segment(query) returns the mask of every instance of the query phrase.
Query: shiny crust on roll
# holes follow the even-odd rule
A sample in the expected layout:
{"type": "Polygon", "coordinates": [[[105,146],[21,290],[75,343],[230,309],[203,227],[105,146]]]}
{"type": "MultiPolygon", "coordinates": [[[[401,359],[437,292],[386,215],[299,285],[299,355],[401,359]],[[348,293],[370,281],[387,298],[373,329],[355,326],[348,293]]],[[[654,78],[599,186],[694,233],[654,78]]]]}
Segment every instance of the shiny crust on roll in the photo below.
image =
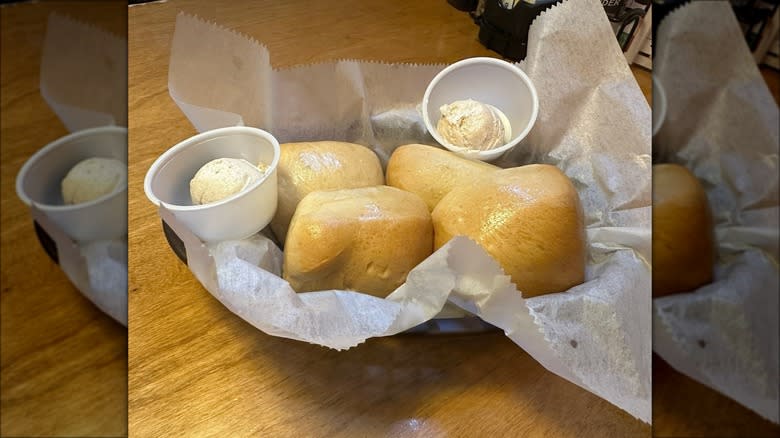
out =
{"type": "Polygon", "coordinates": [[[384,177],[379,159],[370,148],[357,144],[333,141],[287,143],[280,145],[281,153],[277,171],[278,185],[278,204],[277,211],[271,223],[272,230],[281,242],[285,241],[290,221],[299,202],[308,194],[315,191],[343,189],[375,186],[384,184],[384,177]]]}
{"type": "Polygon", "coordinates": [[[476,241],[498,262],[525,298],[551,293],[562,292],[585,281],[586,245],[583,210],[577,193],[569,178],[554,166],[536,164],[496,171],[467,185],[458,185],[438,203],[432,214],[435,233],[435,249],[439,248],[456,235],[464,235],[476,241]]]}
{"type": "Polygon", "coordinates": [[[451,152],[430,146],[418,144],[409,144],[397,148],[390,158],[387,168],[387,184],[416,194],[424,200],[431,212],[436,205],[454,187],[461,184],[469,184],[486,173],[499,170],[496,166],[479,161],[463,158],[451,152]]]}

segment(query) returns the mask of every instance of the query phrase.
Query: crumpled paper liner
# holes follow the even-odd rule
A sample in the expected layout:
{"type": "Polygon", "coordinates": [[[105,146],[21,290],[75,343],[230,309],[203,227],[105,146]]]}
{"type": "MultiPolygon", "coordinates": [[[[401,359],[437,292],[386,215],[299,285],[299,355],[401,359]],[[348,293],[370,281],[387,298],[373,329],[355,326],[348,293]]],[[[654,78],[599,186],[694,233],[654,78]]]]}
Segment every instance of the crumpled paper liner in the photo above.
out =
{"type": "Polygon", "coordinates": [[[115,239],[90,242],[77,242],[72,239],[42,211],[33,205],[31,211],[33,218],[46,232],[56,245],[59,265],[73,285],[102,311],[123,325],[127,327],[127,236],[115,239]]]}
{"type": "MultiPolygon", "coordinates": [[[[410,272],[406,282],[385,300],[349,291],[329,291],[295,294],[279,275],[280,251],[263,236],[205,246],[163,206],[159,214],[185,243],[189,267],[203,285],[229,309],[267,333],[341,349],[357,345],[369,337],[396,334],[434,316],[447,300],[505,330],[509,337],[551,371],[612,402],[645,422],[650,422],[650,216],[650,110],[625,61],[599,1],[563,2],[538,16],[529,32],[529,56],[521,66],[536,85],[540,102],[540,115],[526,142],[498,162],[505,167],[540,162],[557,165],[574,181],[586,213],[589,253],[586,283],[565,292],[525,300],[486,252],[466,238],[455,238],[410,272]]],[[[418,107],[428,83],[444,65],[396,65],[350,60],[273,70],[268,51],[255,40],[181,13],[177,18],[169,69],[169,93],[199,132],[236,123],[263,128],[283,142],[334,139],[369,145],[385,164],[395,147],[408,143],[436,144],[426,131],[418,107]]]]}
{"type": "MultiPolygon", "coordinates": [[[[40,72],[40,91],[45,100],[70,132],[118,123],[126,124],[127,115],[127,59],[126,40],[113,35],[94,26],[53,12],[48,19],[40,72]]],[[[127,236],[117,236],[116,239],[90,242],[76,242],[68,236],[38,208],[32,206],[31,211],[34,218],[56,244],[60,266],[74,286],[101,310],[123,325],[127,327],[127,236]]]]}
{"type": "Polygon", "coordinates": [[[778,423],[778,356],[778,138],[778,110],[747,46],[735,16],[728,2],[692,2],[668,14],[658,29],[653,73],[665,88],[667,99],[667,119],[655,138],[658,161],[682,164],[691,170],[704,185],[714,215],[718,257],[713,282],[694,291],[653,300],[654,335],[653,349],[677,370],[728,396],[773,422],[778,423]]]}

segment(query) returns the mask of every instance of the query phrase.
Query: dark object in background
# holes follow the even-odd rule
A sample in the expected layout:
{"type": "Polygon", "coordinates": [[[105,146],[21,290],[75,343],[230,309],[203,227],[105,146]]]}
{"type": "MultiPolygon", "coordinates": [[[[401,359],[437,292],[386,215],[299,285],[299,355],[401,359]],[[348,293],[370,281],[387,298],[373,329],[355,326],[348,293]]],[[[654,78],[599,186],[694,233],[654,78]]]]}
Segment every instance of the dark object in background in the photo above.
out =
{"type": "Polygon", "coordinates": [[[476,10],[478,2],[477,0],[447,0],[448,5],[449,4],[458,10],[465,12],[471,12],[476,10]]]}
{"type": "Polygon", "coordinates": [[[602,4],[609,20],[614,23],[619,23],[615,33],[622,51],[627,51],[642,20],[650,6],[650,0],[636,1],[632,2],[632,6],[636,3],[644,7],[628,7],[628,1],[624,0],[602,0],[602,4]]]}
{"type": "Polygon", "coordinates": [[[771,19],[780,4],[780,0],[732,0],[731,3],[735,14],[744,31],[746,41],[751,51],[755,51],[761,39],[763,32],[767,24],[771,19]]]}
{"type": "Polygon", "coordinates": [[[626,4],[626,0],[601,0],[602,6],[603,6],[608,17],[611,21],[615,21],[617,17],[619,17],[625,8],[626,4]]]}
{"type": "Polygon", "coordinates": [[[483,45],[509,59],[515,61],[520,61],[525,58],[527,51],[527,44],[529,27],[538,14],[562,0],[537,0],[535,4],[529,4],[522,0],[486,0],[484,11],[476,21],[480,27],[479,40],[483,45]]]}
{"type": "MultiPolygon", "coordinates": [[[[744,31],[747,43],[751,51],[755,50],[761,39],[761,36],[766,25],[780,5],[780,0],[730,0],[730,3],[738,20],[744,31]]],[[[692,0],[653,0],[653,24],[652,28],[653,40],[656,39],[657,28],[666,16],[672,11],[692,0]]]]}

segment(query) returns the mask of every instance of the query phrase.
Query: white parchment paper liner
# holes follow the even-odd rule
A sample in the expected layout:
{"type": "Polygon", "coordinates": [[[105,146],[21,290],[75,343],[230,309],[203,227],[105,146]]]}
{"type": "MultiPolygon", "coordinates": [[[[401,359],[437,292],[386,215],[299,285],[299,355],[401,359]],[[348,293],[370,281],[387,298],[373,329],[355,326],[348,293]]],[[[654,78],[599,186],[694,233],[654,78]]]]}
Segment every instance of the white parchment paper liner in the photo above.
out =
{"type": "Polygon", "coordinates": [[[112,125],[126,125],[127,115],[127,40],[90,24],[56,13],[51,13],[48,19],[40,71],[40,91],[45,100],[71,133],[93,127],[112,125]]]}
{"type": "Polygon", "coordinates": [[[692,2],[668,14],[658,29],[653,73],[665,88],[668,104],[666,121],[655,138],[660,161],[684,164],[703,182],[714,215],[718,257],[714,282],[689,293],[658,298],[653,301],[654,333],[653,349],[677,370],[730,397],[773,422],[778,422],[778,177],[778,110],[747,46],[729,2],[692,2]]]}
{"type": "MultiPolygon", "coordinates": [[[[648,266],[650,241],[650,110],[618,46],[599,1],[566,1],[539,16],[529,31],[529,56],[521,66],[535,83],[540,98],[540,117],[525,143],[500,161],[504,167],[539,162],[557,165],[574,181],[586,212],[590,255],[586,283],[565,292],[524,300],[499,267],[479,246],[465,238],[455,238],[408,274],[407,282],[384,300],[350,291],[330,291],[296,294],[280,277],[280,251],[261,235],[243,241],[225,242],[207,248],[162,206],[159,213],[185,243],[189,267],[205,287],[232,311],[267,333],[341,349],[355,346],[370,337],[392,335],[432,318],[448,300],[506,331],[509,337],[551,371],[612,402],[645,422],[650,422],[650,275],[648,266]]],[[[177,18],[169,69],[169,93],[199,132],[236,123],[267,129],[282,142],[333,139],[369,145],[385,163],[395,147],[407,143],[435,144],[425,130],[418,107],[427,84],[444,65],[396,65],[349,60],[273,70],[268,51],[256,41],[221,27],[181,13],[177,18]]]]}
{"type": "MultiPolygon", "coordinates": [[[[91,25],[54,12],[48,18],[40,71],[40,93],[70,132],[106,125],[126,124],[127,115],[127,59],[126,40],[91,25]]],[[[123,325],[127,326],[127,236],[119,236],[115,239],[89,242],[75,242],[40,210],[33,206],[31,210],[33,217],[54,241],[57,247],[59,265],[76,288],[101,310],[123,325]]]]}

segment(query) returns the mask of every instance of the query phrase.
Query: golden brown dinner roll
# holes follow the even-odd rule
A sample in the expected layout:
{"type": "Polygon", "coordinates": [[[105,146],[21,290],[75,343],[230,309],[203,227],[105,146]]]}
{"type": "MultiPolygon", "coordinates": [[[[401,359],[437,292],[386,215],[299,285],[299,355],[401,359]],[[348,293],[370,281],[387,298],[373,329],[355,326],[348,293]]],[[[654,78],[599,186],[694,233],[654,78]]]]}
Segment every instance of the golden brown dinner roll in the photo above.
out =
{"type": "Polygon", "coordinates": [[[714,260],[714,235],[712,218],[706,194],[697,178],[684,167],[674,164],[653,165],[652,240],[652,276],[654,297],[680,292],[687,292],[712,281],[714,260]]]}
{"type": "Polygon", "coordinates": [[[379,159],[373,151],[363,145],[333,141],[321,141],[319,142],[287,143],[280,146],[281,154],[277,170],[278,186],[278,204],[276,213],[271,223],[271,228],[280,241],[284,243],[291,219],[299,202],[308,194],[314,191],[366,187],[384,184],[384,177],[379,159]]]}
{"type": "Polygon", "coordinates": [[[500,169],[495,166],[484,162],[463,158],[454,153],[434,147],[420,144],[409,144],[397,148],[390,158],[387,168],[387,184],[416,194],[425,201],[431,212],[438,202],[455,186],[459,184],[468,184],[476,178],[487,172],[500,169]]]}
{"type": "Polygon", "coordinates": [[[336,289],[349,289],[384,298],[404,282],[409,271],[433,252],[433,232],[430,215],[423,201],[414,194],[387,186],[312,192],[300,202],[290,225],[284,255],[283,276],[297,292],[336,289]]]}
{"type": "Polygon", "coordinates": [[[479,243],[502,267],[525,297],[564,291],[583,282],[585,273],[586,247],[583,212],[577,192],[568,177],[556,167],[549,165],[529,165],[493,172],[469,184],[457,186],[439,202],[432,214],[435,233],[435,249],[439,248],[455,236],[465,235],[479,243]]]}

